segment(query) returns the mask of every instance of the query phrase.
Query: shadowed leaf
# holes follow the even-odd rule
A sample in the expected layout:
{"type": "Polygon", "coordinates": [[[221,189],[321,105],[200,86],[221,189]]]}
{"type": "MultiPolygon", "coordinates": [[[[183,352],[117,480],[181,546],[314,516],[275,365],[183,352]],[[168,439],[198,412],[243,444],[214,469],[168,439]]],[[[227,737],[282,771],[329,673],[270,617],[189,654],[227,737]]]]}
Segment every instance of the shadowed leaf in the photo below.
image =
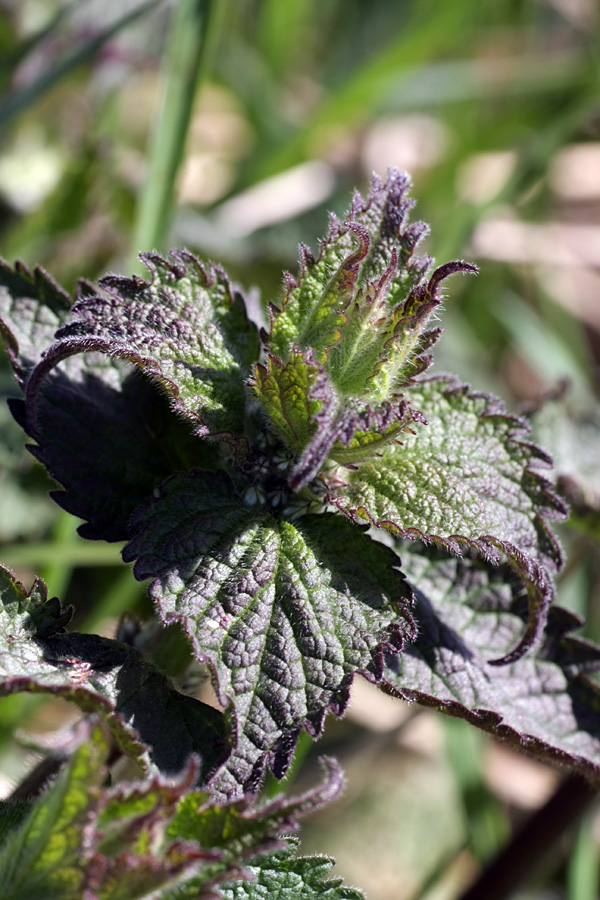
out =
{"type": "Polygon", "coordinates": [[[292,523],[275,517],[267,508],[243,506],[226,474],[197,472],[189,476],[175,476],[164,485],[159,498],[140,511],[134,522],[140,533],[124,550],[126,560],[137,560],[133,571],[139,579],[154,578],[150,588],[165,622],[182,621],[199,659],[207,662],[215,673],[221,704],[230,706],[236,743],[221,780],[221,789],[231,797],[258,784],[268,756],[275,774],[286,771],[301,726],[318,735],[327,707],[340,714],[345,708],[353,675],[357,671],[378,682],[381,672],[383,644],[398,650],[412,630],[406,607],[410,596],[397,569],[397,556],[346,521],[330,515],[305,516],[292,523]]]}
{"type": "Polygon", "coordinates": [[[589,676],[600,670],[600,648],[571,634],[582,625],[580,618],[562,608],[552,607],[541,640],[529,656],[505,667],[489,666],[489,661],[505,655],[517,641],[527,619],[527,593],[521,581],[506,567],[493,568],[481,560],[447,558],[437,551],[415,544],[402,548],[403,567],[415,588],[418,637],[402,656],[391,659],[384,679],[403,699],[412,700],[466,720],[543,760],[561,762],[600,782],[600,686],[589,676]]]}
{"type": "Polygon", "coordinates": [[[48,600],[45,585],[37,579],[29,594],[7,569],[0,567],[0,697],[19,692],[54,694],[72,702],[85,713],[96,712],[103,718],[122,750],[146,766],[149,761],[162,772],[179,772],[192,752],[201,755],[204,778],[223,760],[227,750],[223,717],[214,709],[176,691],[165,675],[133,647],[100,636],[65,632],[63,627],[70,617],[70,611],[62,611],[56,598],[48,600]]]}

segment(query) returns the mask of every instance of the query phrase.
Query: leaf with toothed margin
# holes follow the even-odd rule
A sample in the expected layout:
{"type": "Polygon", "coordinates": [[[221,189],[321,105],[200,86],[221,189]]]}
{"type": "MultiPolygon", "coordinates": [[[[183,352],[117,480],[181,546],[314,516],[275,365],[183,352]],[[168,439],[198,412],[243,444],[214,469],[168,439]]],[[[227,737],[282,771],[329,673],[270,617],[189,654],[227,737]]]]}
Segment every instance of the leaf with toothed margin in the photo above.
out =
{"type": "Polygon", "coordinates": [[[327,477],[330,501],[351,518],[366,521],[400,535],[433,542],[458,555],[467,547],[476,548],[496,564],[505,555],[529,585],[531,614],[528,628],[515,654],[524,652],[532,645],[540,629],[553,588],[546,568],[557,569],[561,564],[561,551],[545,520],[565,517],[564,504],[551,492],[549,482],[536,471],[536,466],[549,464],[547,457],[534,445],[527,441],[529,430],[525,422],[508,415],[498,399],[474,393],[447,377],[428,379],[413,386],[406,396],[422,411],[428,424],[415,427],[416,435],[407,435],[401,445],[388,446],[376,462],[366,462],[353,471],[341,470],[327,477]]]}
{"type": "Polygon", "coordinates": [[[39,370],[30,383],[34,385],[59,361],[75,353],[94,350],[131,361],[166,390],[173,409],[190,422],[197,434],[230,433],[235,436],[243,436],[246,405],[245,379],[258,355],[259,348],[256,328],[247,318],[243,297],[232,285],[224,271],[213,264],[205,267],[191,254],[184,251],[172,251],[172,262],[152,254],[141,254],[150,271],[151,281],[108,276],[98,282],[103,293],[85,298],[74,305],[72,321],[57,333],[58,340],[48,352],[39,370]]]}
{"type": "Polygon", "coordinates": [[[367,200],[356,194],[344,224],[332,216],[329,233],[323,242],[317,259],[303,246],[301,256],[301,270],[297,280],[287,275],[286,292],[281,309],[271,306],[271,330],[268,342],[271,351],[285,361],[295,343],[302,349],[313,347],[341,396],[358,397],[367,393],[374,404],[394,398],[400,389],[428,367],[432,357],[424,355],[437,339],[440,329],[428,329],[428,324],[441,302],[441,284],[444,279],[455,272],[477,272],[476,267],[462,262],[452,262],[438,268],[428,277],[430,258],[413,258],[414,249],[427,228],[421,223],[408,226],[407,216],[414,203],[405,196],[411,183],[407,176],[391,168],[385,183],[374,177],[367,200]]]}
{"type": "Polygon", "coordinates": [[[557,394],[543,399],[539,408],[530,413],[530,420],[535,438],[552,453],[557,492],[566,499],[570,507],[569,527],[578,529],[600,542],[600,403],[582,406],[577,404],[570,398],[568,388],[564,385],[557,394]]]}
{"type": "Polygon", "coordinates": [[[167,782],[159,778],[112,788],[102,786],[108,774],[108,761],[111,745],[109,736],[95,719],[84,730],[84,739],[58,778],[34,805],[28,817],[8,835],[0,850],[0,895],[7,900],[30,900],[35,897],[50,897],[62,900],[135,900],[165,889],[196,871],[202,862],[212,863],[219,854],[184,841],[164,839],[164,827],[174,815],[181,796],[192,786],[196,772],[190,767],[181,778],[167,782]]]}
{"type": "MultiPolygon", "coordinates": [[[[259,806],[250,794],[240,800],[216,804],[211,793],[193,792],[184,797],[167,831],[167,837],[173,840],[195,841],[202,847],[209,847],[220,855],[213,867],[204,866],[197,875],[173,892],[173,900],[194,900],[209,887],[218,887],[220,891],[236,877],[247,880],[263,869],[272,871],[277,868],[281,850],[291,842],[291,850],[296,848],[290,833],[296,830],[299,818],[315,811],[338,797],[342,791],[344,782],[338,764],[332,759],[323,757],[320,761],[325,769],[325,778],[322,784],[297,797],[289,798],[281,795],[270,804],[259,806]]],[[[170,900],[172,894],[166,893],[163,900],[170,900]]]]}
{"type": "Polygon", "coordinates": [[[267,762],[278,777],[286,772],[301,726],[317,736],[328,708],[340,714],[347,705],[349,686],[356,671],[377,682],[381,674],[383,645],[399,650],[413,631],[408,606],[410,598],[393,552],[344,520],[331,514],[307,515],[292,522],[277,518],[264,506],[250,507],[242,503],[227,475],[199,471],[187,476],[178,474],[164,484],[159,497],[136,515],[134,525],[140,532],[124,550],[124,559],[135,562],[134,573],[138,579],[154,579],[149,589],[165,622],[182,621],[198,659],[208,663],[215,676],[219,700],[228,711],[235,740],[231,756],[226,762],[217,787],[228,797],[257,786],[267,762]]]}
{"type": "MultiPolygon", "coordinates": [[[[195,467],[212,468],[215,451],[191,433],[191,427],[174,416],[156,386],[138,376],[128,363],[93,353],[73,356],[49,372],[38,388],[35,405],[27,408],[22,399],[8,401],[14,418],[36,442],[28,448],[66,490],[52,492],[53,499],[69,512],[87,521],[78,529],[83,537],[116,541],[129,538],[129,516],[173,470],[195,467]]],[[[31,273],[20,263],[13,269],[0,260],[0,328],[16,378],[23,389],[46,349],[52,344],[55,331],[65,323],[71,307],[70,298],[40,269],[31,273]]],[[[80,299],[92,292],[90,286],[82,282],[77,290],[80,299]]]]}
{"type": "Polygon", "coordinates": [[[348,466],[356,465],[373,455],[378,455],[387,444],[399,442],[403,434],[413,434],[415,423],[427,424],[420,411],[411,409],[405,400],[394,403],[386,403],[379,407],[368,407],[361,413],[357,414],[348,433],[337,440],[332,447],[330,458],[341,465],[348,466]]]}
{"type": "Polygon", "coordinates": [[[346,321],[344,310],[352,298],[361,261],[366,253],[368,241],[363,229],[342,225],[336,217],[332,215],[329,236],[322,244],[320,256],[316,261],[311,252],[305,245],[301,245],[301,271],[297,281],[288,273],[286,277],[286,295],[281,310],[271,305],[271,332],[269,338],[269,350],[285,361],[295,344],[301,349],[312,348],[320,361],[324,361],[324,353],[339,339],[340,329],[346,321]]]}
{"type": "Polygon", "coordinates": [[[418,637],[400,657],[390,659],[383,682],[406,700],[413,701],[463,719],[541,759],[565,764],[600,783],[600,686],[589,677],[600,670],[600,648],[571,634],[583,624],[581,618],[563,609],[551,606],[545,629],[536,648],[524,659],[502,667],[489,666],[489,661],[507,655],[519,638],[527,618],[528,594],[522,581],[506,566],[493,567],[479,559],[451,559],[435,549],[405,542],[400,549],[404,569],[415,590],[418,637]]]}
{"type": "Polygon", "coordinates": [[[269,424],[288,448],[294,452],[299,452],[303,450],[312,436],[317,426],[317,415],[323,406],[327,379],[322,367],[314,361],[312,355],[293,348],[290,358],[284,364],[279,358],[268,355],[266,366],[257,364],[254,369],[254,376],[250,383],[254,390],[267,417],[269,424]]]}
{"type": "Polygon", "coordinates": [[[229,882],[218,886],[223,900],[262,900],[266,897],[275,897],[279,900],[364,900],[364,895],[360,890],[346,886],[339,877],[328,878],[334,864],[332,859],[323,856],[301,857],[297,858],[292,855],[294,846],[290,841],[290,846],[284,850],[272,854],[247,868],[253,876],[252,880],[229,882]]]}
{"type": "Polygon", "coordinates": [[[16,377],[20,384],[24,385],[32,369],[41,357],[41,353],[52,343],[54,334],[67,317],[72,305],[70,297],[51,277],[44,269],[37,267],[32,272],[20,261],[12,267],[0,257],[0,337],[4,342],[16,377]]]}
{"type": "Polygon", "coordinates": [[[136,649],[117,641],[95,635],[66,633],[64,628],[71,616],[71,610],[62,610],[56,598],[48,599],[45,585],[38,578],[28,593],[6,568],[0,567],[0,697],[20,692],[53,694],[73,703],[86,713],[96,712],[103,718],[123,752],[133,757],[146,768],[148,764],[165,773],[179,772],[192,752],[202,757],[202,774],[205,779],[224,758],[227,752],[224,720],[221,714],[209,706],[176,691],[166,676],[136,649]]]}
{"type": "Polygon", "coordinates": [[[340,794],[342,777],[334,760],[324,760],[327,772],[324,783],[297,798],[279,798],[268,806],[258,807],[249,796],[235,803],[216,804],[210,792],[193,790],[199,772],[193,759],[178,776],[167,780],[160,776],[106,787],[111,749],[110,736],[94,716],[81,723],[80,743],[56,780],[7,833],[0,847],[0,893],[4,900],[29,900],[42,896],[71,900],[141,900],[150,896],[159,900],[218,897],[221,884],[238,884],[265,869],[274,874],[296,847],[292,835],[300,818],[340,794]]]}

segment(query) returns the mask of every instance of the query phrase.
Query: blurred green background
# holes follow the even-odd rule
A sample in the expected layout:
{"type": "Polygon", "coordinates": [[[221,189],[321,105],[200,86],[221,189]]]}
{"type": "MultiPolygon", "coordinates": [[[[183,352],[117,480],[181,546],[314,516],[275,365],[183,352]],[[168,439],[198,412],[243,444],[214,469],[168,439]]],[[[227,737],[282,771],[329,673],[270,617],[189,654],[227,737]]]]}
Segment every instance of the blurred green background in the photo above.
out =
{"type": "MultiPolygon", "coordinates": [[[[266,302],[281,297],[282,269],[295,270],[299,240],[314,246],[327,227],[328,210],[343,215],[355,187],[366,190],[371,172],[395,166],[412,173],[418,216],[432,225],[424,247],[440,263],[457,256],[479,264],[479,278],[450,281],[436,367],[503,396],[511,409],[534,409],[549,391],[558,396],[535,419],[537,432],[556,455],[561,485],[575,506],[575,527],[561,533],[570,558],[559,585],[559,600],[587,618],[586,634],[600,639],[600,419],[597,401],[600,377],[600,14],[596,0],[154,0],[0,0],[0,255],[44,266],[70,291],[80,276],[93,280],[108,271],[143,273],[137,252],[182,246],[223,263],[241,284],[258,287],[252,314],[259,319],[266,302]]],[[[459,722],[408,709],[360,683],[347,719],[331,723],[322,746],[340,755],[350,778],[345,798],[304,829],[304,849],[335,853],[340,874],[364,888],[371,900],[451,900],[460,894],[520,823],[555,791],[560,775],[511,753],[459,722]]],[[[49,479],[23,450],[23,436],[2,404],[0,408],[0,559],[28,583],[36,572],[77,611],[76,627],[112,633],[122,610],[150,614],[147,601],[113,545],[88,544],[77,537],[76,523],[48,500],[49,479]]],[[[540,864],[516,897],[596,900],[600,820],[594,811],[540,864]]],[[[9,738],[15,726],[39,734],[69,720],[61,704],[17,696],[3,701],[0,717],[0,792],[7,795],[33,759],[9,738]]],[[[0,392],[8,397],[16,392],[2,356],[0,392]]]]}

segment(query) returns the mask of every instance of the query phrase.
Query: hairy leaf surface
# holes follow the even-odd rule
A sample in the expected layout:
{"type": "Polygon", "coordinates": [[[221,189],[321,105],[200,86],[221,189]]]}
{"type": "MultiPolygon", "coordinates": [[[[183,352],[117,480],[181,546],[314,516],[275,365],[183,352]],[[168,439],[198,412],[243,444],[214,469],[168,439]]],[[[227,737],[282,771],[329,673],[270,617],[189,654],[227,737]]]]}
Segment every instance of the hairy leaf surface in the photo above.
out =
{"type": "MultiPolygon", "coordinates": [[[[47,373],[37,386],[34,404],[27,409],[23,400],[10,400],[12,414],[36,444],[28,448],[66,490],[52,493],[53,498],[69,512],[87,521],[79,529],[83,537],[118,541],[129,538],[129,519],[132,513],[174,469],[201,465],[210,469],[214,452],[191,434],[191,428],[174,416],[155,386],[140,378],[124,362],[96,353],[89,353],[70,357],[47,373]]],[[[4,339],[15,375],[23,391],[46,350],[52,345],[55,331],[65,323],[71,307],[70,298],[39,268],[31,273],[20,263],[13,269],[0,260],[0,334],[4,339]]],[[[92,288],[81,283],[78,295],[81,300],[92,288]]]]}
{"type": "MultiPolygon", "coordinates": [[[[286,848],[291,838],[282,839],[282,835],[287,835],[296,830],[299,818],[318,809],[339,796],[343,788],[343,779],[336,761],[324,757],[321,762],[324,766],[326,775],[322,784],[298,797],[285,798],[282,794],[274,801],[264,806],[257,806],[250,795],[240,800],[218,805],[212,793],[192,792],[183,798],[167,830],[167,839],[196,842],[202,847],[212,848],[219,855],[214,864],[204,866],[197,875],[175,890],[164,895],[164,900],[195,900],[202,890],[202,896],[214,896],[206,890],[216,885],[221,892],[236,874],[243,877],[242,884],[264,869],[271,872],[279,868],[280,850],[286,848]]],[[[283,857],[287,859],[296,846],[292,845],[283,857]]]]}
{"type": "Polygon", "coordinates": [[[17,262],[14,269],[0,257],[0,335],[3,339],[15,374],[21,385],[24,385],[32,369],[41,357],[41,352],[51,344],[56,331],[66,320],[72,306],[70,296],[40,267],[31,272],[23,263],[17,262]]]}
{"type": "Polygon", "coordinates": [[[134,524],[141,532],[124,550],[126,560],[138,559],[133,570],[139,579],[154,578],[150,588],[165,622],[182,620],[199,660],[208,662],[215,674],[221,703],[232,704],[233,727],[237,742],[222,778],[222,790],[234,794],[258,784],[268,756],[276,775],[285,771],[302,725],[315,735],[320,731],[327,707],[339,713],[345,708],[354,671],[376,680],[381,676],[382,644],[399,649],[412,626],[405,607],[410,596],[397,569],[398,557],[351,524],[331,515],[303,516],[292,523],[275,517],[265,506],[244,507],[226,474],[197,472],[190,476],[176,475],[165,484],[159,497],[137,515],[134,524]]]}
{"type": "Polygon", "coordinates": [[[317,416],[323,405],[323,394],[327,378],[322,367],[313,361],[311,356],[294,348],[287,362],[283,363],[279,358],[268,355],[267,366],[255,365],[252,385],[271,426],[288,448],[295,452],[302,451],[314,433],[317,423],[317,416]]]}
{"type": "Polygon", "coordinates": [[[249,865],[247,869],[255,877],[251,880],[236,881],[220,885],[220,892],[225,900],[262,900],[266,897],[275,897],[279,900],[365,900],[361,891],[345,886],[340,878],[328,878],[334,863],[330,858],[319,856],[297,858],[293,856],[293,844],[290,847],[264,858],[258,866],[249,865]]]}
{"type": "Polygon", "coordinates": [[[194,256],[183,251],[173,251],[173,263],[151,253],[141,256],[151,272],[151,282],[108,275],[99,282],[103,293],[82,298],[73,308],[74,320],[58,333],[59,341],[49,351],[40,375],[57,361],[71,354],[93,349],[131,361],[166,389],[174,409],[191,423],[198,434],[231,432],[235,435],[243,435],[246,400],[244,381],[258,355],[258,333],[247,318],[243,296],[235,291],[224,271],[212,265],[204,268],[194,256]]]}
{"type": "Polygon", "coordinates": [[[281,798],[259,809],[249,798],[219,806],[209,792],[192,790],[198,774],[194,765],[188,765],[179,778],[166,780],[158,776],[144,781],[104,787],[110,748],[109,736],[96,721],[90,720],[81,743],[63,772],[20,823],[16,822],[0,848],[0,889],[3,900],[30,900],[43,896],[72,900],[133,900],[151,895],[166,900],[219,896],[216,890],[222,885],[249,879],[265,869],[273,880],[279,867],[283,877],[290,868],[294,872],[293,844],[282,857],[279,851],[288,844],[281,836],[296,830],[298,819],[338,795],[342,786],[340,771],[334,761],[325,761],[327,772],[323,784],[296,798],[281,798]]]}
{"type": "Polygon", "coordinates": [[[504,553],[530,585],[530,620],[526,632],[514,653],[529,649],[543,624],[545,609],[552,595],[552,585],[545,567],[558,568],[561,564],[561,551],[544,519],[565,517],[564,504],[551,492],[549,483],[535,468],[549,463],[548,457],[527,440],[529,427],[521,420],[509,416],[497,398],[471,392],[448,378],[427,380],[413,386],[408,396],[423,413],[428,424],[415,427],[416,434],[384,449],[380,460],[365,463],[353,472],[341,471],[327,478],[331,501],[352,519],[365,520],[401,535],[433,542],[459,555],[465,547],[478,548],[489,560],[498,563],[504,553]]]}
{"type": "Polygon", "coordinates": [[[340,394],[349,398],[368,394],[373,404],[394,398],[400,388],[429,366],[432,358],[424,355],[439,337],[439,329],[427,330],[429,321],[441,301],[441,282],[455,272],[476,272],[476,267],[462,262],[447,263],[426,277],[432,259],[415,257],[414,250],[427,229],[421,222],[408,226],[407,217],[414,203],[406,197],[411,182],[406,174],[391,169],[384,184],[375,175],[366,201],[357,192],[344,224],[332,215],[329,233],[322,243],[317,259],[302,245],[299,278],[286,277],[286,290],[281,309],[271,305],[271,329],[268,341],[271,352],[286,361],[294,345],[304,349],[312,348],[322,362],[340,394]]]}
{"type": "Polygon", "coordinates": [[[401,656],[390,661],[384,680],[400,696],[464,719],[542,759],[564,763],[600,782],[600,687],[591,676],[600,670],[600,648],[571,634],[583,623],[576,615],[558,607],[551,607],[542,638],[532,654],[516,663],[500,667],[490,666],[489,661],[507,653],[518,639],[527,618],[527,593],[522,582],[506,566],[495,568],[481,560],[446,558],[438,551],[413,544],[402,548],[403,568],[415,588],[418,637],[401,656]]]}
{"type": "Polygon", "coordinates": [[[182,792],[191,785],[189,776],[178,783],[164,783],[158,779],[138,785],[109,789],[102,788],[110,746],[108,737],[96,722],[57,780],[36,804],[27,819],[8,836],[0,851],[0,893],[4,900],[31,900],[38,897],[55,897],[63,900],[133,900],[147,896],[151,890],[167,886],[198,866],[198,860],[208,856],[201,848],[180,841],[156,842],[161,825],[171,817],[182,792]]]}
{"type": "Polygon", "coordinates": [[[97,712],[106,722],[120,747],[145,765],[149,759],[162,772],[179,772],[192,752],[201,755],[204,778],[222,761],[227,751],[223,718],[216,710],[176,691],[164,674],[134,648],[101,636],[63,632],[71,612],[62,610],[56,598],[48,600],[45,585],[38,579],[28,594],[6,569],[0,567],[0,696],[23,691],[54,694],[74,703],[84,712],[97,712]],[[139,741],[149,746],[148,753],[139,741]]]}

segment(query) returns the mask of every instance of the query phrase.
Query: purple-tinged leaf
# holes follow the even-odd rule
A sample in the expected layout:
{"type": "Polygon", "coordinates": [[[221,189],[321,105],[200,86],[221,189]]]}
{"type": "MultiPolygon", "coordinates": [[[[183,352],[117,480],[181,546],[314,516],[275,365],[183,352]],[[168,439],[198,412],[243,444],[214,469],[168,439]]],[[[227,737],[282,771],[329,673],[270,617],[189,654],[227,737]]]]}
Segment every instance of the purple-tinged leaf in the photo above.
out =
{"type": "Polygon", "coordinates": [[[72,702],[85,713],[96,712],[104,719],[121,749],[145,766],[150,762],[160,771],[168,773],[179,772],[192,753],[201,756],[204,778],[222,762],[227,752],[223,716],[209,706],[176,691],[164,674],[134,648],[113,640],[95,635],[64,632],[64,626],[70,617],[70,610],[62,611],[56,598],[48,599],[45,585],[37,579],[29,594],[7,569],[0,568],[0,697],[19,692],[54,694],[72,702]]]}
{"type": "Polygon", "coordinates": [[[273,801],[264,805],[257,805],[255,796],[249,794],[241,799],[219,804],[215,803],[211,790],[190,792],[181,802],[168,830],[167,836],[172,839],[197,842],[202,846],[218,849],[223,861],[240,865],[256,854],[262,842],[262,852],[275,846],[281,846],[281,842],[272,840],[277,835],[288,834],[296,830],[299,818],[314,812],[340,796],[344,786],[344,779],[338,764],[334,759],[323,757],[320,761],[325,773],[323,782],[297,797],[288,797],[281,794],[273,801]]]}
{"type": "Polygon", "coordinates": [[[55,331],[64,323],[71,308],[71,300],[67,293],[39,266],[32,273],[22,262],[17,262],[13,268],[4,260],[0,258],[0,336],[4,341],[15,376],[23,387],[31,371],[40,359],[43,351],[52,343],[55,331]]]}
{"type": "Polygon", "coordinates": [[[294,347],[287,362],[283,364],[280,359],[269,354],[266,366],[257,364],[254,369],[254,375],[250,383],[254,390],[267,417],[269,425],[292,452],[297,453],[303,450],[314,433],[317,426],[317,415],[322,408],[324,401],[323,394],[327,380],[322,366],[315,362],[312,353],[303,352],[294,347]]]}
{"type": "MultiPolygon", "coordinates": [[[[85,354],[72,357],[51,370],[37,391],[35,415],[29,414],[22,399],[9,401],[14,417],[36,443],[28,448],[66,490],[53,493],[54,499],[69,512],[87,521],[80,528],[81,536],[115,541],[129,538],[128,522],[131,514],[173,470],[201,465],[209,469],[214,463],[214,451],[192,435],[190,427],[174,416],[155,386],[142,379],[121,361],[97,354],[85,354]]],[[[68,297],[41,269],[30,274],[21,263],[12,268],[0,262],[0,336],[4,337],[15,375],[22,388],[26,388],[29,377],[53,341],[54,332],[66,321],[71,305],[68,297]]],[[[90,296],[91,288],[82,282],[78,297],[90,296]]]]}
{"type": "Polygon", "coordinates": [[[267,341],[270,351],[285,362],[295,344],[303,350],[312,348],[323,363],[337,391],[344,397],[359,397],[367,393],[371,402],[376,405],[392,398],[430,364],[432,357],[424,355],[439,336],[439,329],[430,330],[428,324],[442,300],[441,282],[455,272],[477,272],[476,267],[462,262],[446,263],[427,277],[431,259],[414,257],[415,247],[427,228],[421,223],[407,225],[408,214],[414,203],[405,197],[411,182],[407,175],[391,169],[384,184],[374,175],[367,200],[357,194],[343,224],[334,215],[316,261],[307,248],[302,246],[300,272],[296,281],[288,274],[282,308],[271,305],[271,329],[267,341]]]}
{"type": "Polygon", "coordinates": [[[503,667],[491,667],[488,660],[507,655],[519,638],[528,617],[527,588],[508,567],[493,567],[481,560],[450,558],[418,544],[402,545],[403,568],[415,588],[418,637],[400,657],[391,658],[383,681],[398,695],[465,720],[543,760],[565,764],[600,783],[600,686],[588,676],[600,670],[600,648],[571,634],[583,624],[577,616],[561,608],[551,607],[546,626],[536,647],[528,657],[503,667]]]}
{"type": "Polygon", "coordinates": [[[105,787],[111,743],[109,735],[93,716],[82,728],[82,740],[63,771],[22,820],[13,827],[0,848],[0,896],[16,900],[50,896],[68,900],[142,900],[151,895],[159,900],[192,900],[220,896],[220,885],[254,878],[258,869],[276,870],[281,849],[286,848],[299,818],[338,794],[343,783],[336,763],[324,759],[327,771],[324,783],[301,797],[278,800],[262,808],[253,804],[251,796],[220,806],[209,792],[193,790],[198,774],[194,760],[175,778],[152,777],[143,781],[105,787]]]}
{"type": "Polygon", "coordinates": [[[561,551],[545,520],[564,518],[565,506],[551,491],[549,482],[540,475],[536,467],[549,464],[546,455],[528,441],[529,428],[524,421],[508,415],[498,399],[472,393],[449,378],[437,378],[415,384],[406,395],[423,413],[428,424],[415,427],[416,435],[407,435],[402,444],[385,447],[379,460],[365,462],[353,471],[341,470],[327,476],[330,502],[352,519],[366,521],[402,536],[434,543],[453,553],[461,554],[465,548],[477,549],[494,564],[506,557],[527,582],[530,592],[530,620],[523,638],[507,661],[530,649],[540,631],[554,589],[546,568],[557,569],[561,564],[561,551]]]}
{"type": "Polygon", "coordinates": [[[134,574],[140,579],[153,578],[150,590],[165,622],[182,621],[198,659],[208,663],[214,674],[220,703],[229,709],[235,743],[218,785],[227,797],[257,787],[267,761],[279,777],[286,771],[301,726],[317,736],[327,709],[341,714],[347,703],[349,686],[356,671],[377,682],[381,676],[383,646],[398,650],[413,632],[408,606],[410,600],[394,553],[346,521],[331,514],[302,517],[293,522],[280,519],[264,505],[250,507],[242,503],[227,475],[199,471],[189,475],[176,475],[165,483],[158,498],[137,514],[133,524],[140,532],[124,550],[126,560],[136,560],[134,574]]]}
{"type": "Polygon", "coordinates": [[[35,805],[23,823],[9,834],[0,850],[0,895],[15,900],[37,897],[58,897],[67,900],[137,900],[184,879],[203,863],[210,865],[219,858],[218,851],[207,850],[189,842],[166,840],[162,837],[166,826],[175,813],[180,797],[190,788],[196,773],[191,766],[177,782],[157,778],[132,786],[104,789],[110,745],[109,735],[93,720],[81,744],[62,773],[35,805]]]}
{"type": "Polygon", "coordinates": [[[373,456],[379,456],[384,447],[391,443],[401,443],[401,439],[404,434],[413,434],[416,423],[427,424],[420,411],[411,409],[404,399],[393,403],[385,403],[378,407],[368,407],[360,413],[356,414],[346,435],[341,435],[331,449],[330,459],[344,466],[354,466],[373,456]]]}
{"type": "Polygon", "coordinates": [[[151,281],[108,276],[100,280],[101,294],[86,297],[75,304],[72,321],[58,332],[58,341],[49,351],[29,382],[28,399],[33,408],[39,384],[57,362],[74,354],[94,350],[132,362],[167,391],[173,409],[190,422],[198,435],[225,433],[243,435],[246,406],[245,379],[258,355],[258,335],[255,327],[247,318],[243,297],[233,287],[223,270],[213,265],[204,268],[192,254],[182,251],[172,251],[173,263],[152,254],[143,254],[142,258],[150,270],[151,281]]]}
{"type": "Polygon", "coordinates": [[[332,215],[329,236],[322,242],[320,257],[316,261],[311,252],[305,245],[301,245],[301,270],[297,281],[288,273],[285,280],[286,292],[282,309],[271,306],[271,333],[269,339],[269,347],[272,353],[286,360],[295,344],[301,349],[312,348],[319,359],[339,340],[340,332],[346,321],[345,310],[353,295],[361,262],[366,254],[368,246],[368,237],[363,228],[342,224],[332,215]]]}

